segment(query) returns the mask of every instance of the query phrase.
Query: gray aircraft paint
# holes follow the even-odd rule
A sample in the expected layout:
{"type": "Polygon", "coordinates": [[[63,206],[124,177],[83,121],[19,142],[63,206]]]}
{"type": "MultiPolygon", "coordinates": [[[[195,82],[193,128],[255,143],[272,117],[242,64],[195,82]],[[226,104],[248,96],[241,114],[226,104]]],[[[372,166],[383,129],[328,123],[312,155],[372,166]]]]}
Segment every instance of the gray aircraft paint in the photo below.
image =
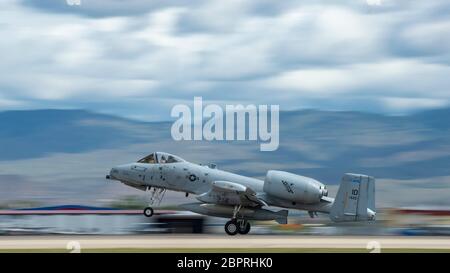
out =
{"type": "MultiPolygon", "coordinates": [[[[198,195],[197,199],[203,203],[212,204],[208,206],[201,206],[201,204],[186,204],[192,211],[203,214],[221,217],[231,217],[233,206],[238,205],[253,209],[252,213],[246,213],[247,219],[276,220],[283,223],[279,215],[285,215],[281,211],[277,213],[260,208],[267,205],[277,207],[304,210],[315,212],[330,213],[330,218],[334,221],[363,221],[375,219],[374,194],[374,178],[365,175],[353,174],[344,174],[336,199],[324,196],[317,203],[299,203],[269,195],[264,190],[264,181],[228,172],[208,166],[195,164],[174,156],[179,162],[167,163],[132,163],[114,167],[110,173],[110,178],[144,191],[150,187],[156,187],[198,195]],[[245,190],[252,193],[250,199],[240,199],[236,192],[245,190]],[[259,203],[251,202],[252,198],[260,201],[259,203]],[[217,187],[221,191],[214,191],[217,187]]],[[[154,154],[169,156],[173,155],[160,152],[154,154]]],[[[293,192],[289,184],[286,188],[287,192],[293,192]]],[[[304,178],[308,181],[316,181],[310,178],[304,178]]],[[[296,176],[290,173],[287,177],[296,176]]]]}

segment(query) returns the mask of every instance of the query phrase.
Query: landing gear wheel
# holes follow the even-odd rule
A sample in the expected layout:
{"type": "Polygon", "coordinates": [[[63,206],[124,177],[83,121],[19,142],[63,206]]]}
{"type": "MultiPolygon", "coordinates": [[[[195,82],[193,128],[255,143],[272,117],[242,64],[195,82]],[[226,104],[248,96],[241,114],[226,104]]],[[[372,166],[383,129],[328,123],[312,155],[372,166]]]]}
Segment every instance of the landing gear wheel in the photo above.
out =
{"type": "Polygon", "coordinates": [[[238,232],[238,225],[236,220],[229,220],[225,225],[225,232],[229,235],[233,236],[237,234],[238,232]]]}
{"type": "Polygon", "coordinates": [[[152,217],[154,213],[154,210],[150,207],[146,207],[148,208],[145,208],[143,212],[146,217],[152,217]]]}
{"type": "Polygon", "coordinates": [[[244,235],[249,233],[251,228],[251,226],[249,222],[247,221],[241,221],[239,222],[238,223],[238,230],[239,234],[240,234],[244,235]]]}

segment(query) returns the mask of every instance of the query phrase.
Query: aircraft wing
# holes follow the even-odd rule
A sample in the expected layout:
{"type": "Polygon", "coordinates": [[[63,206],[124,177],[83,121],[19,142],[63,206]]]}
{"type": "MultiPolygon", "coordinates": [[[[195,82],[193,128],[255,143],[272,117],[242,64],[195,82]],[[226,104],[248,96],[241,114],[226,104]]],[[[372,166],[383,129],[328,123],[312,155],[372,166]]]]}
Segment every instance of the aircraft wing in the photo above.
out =
{"type": "Polygon", "coordinates": [[[266,202],[261,199],[257,197],[256,192],[250,188],[240,184],[232,182],[226,181],[213,181],[211,190],[197,197],[198,200],[207,203],[211,203],[227,205],[238,205],[255,207],[258,206],[268,206],[266,202]]]}

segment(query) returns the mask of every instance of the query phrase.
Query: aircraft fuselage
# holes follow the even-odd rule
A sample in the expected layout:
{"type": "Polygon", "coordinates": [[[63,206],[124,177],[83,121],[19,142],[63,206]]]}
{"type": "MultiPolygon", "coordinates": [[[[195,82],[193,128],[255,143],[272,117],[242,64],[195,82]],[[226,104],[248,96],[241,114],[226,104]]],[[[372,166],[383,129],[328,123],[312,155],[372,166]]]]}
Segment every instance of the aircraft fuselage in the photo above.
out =
{"type": "Polygon", "coordinates": [[[329,197],[329,202],[325,202],[314,204],[309,204],[295,203],[285,200],[268,196],[263,191],[264,181],[257,179],[236,174],[207,166],[195,164],[190,162],[185,161],[167,164],[157,164],[135,163],[127,164],[116,167],[111,170],[111,178],[122,182],[130,186],[134,186],[143,190],[147,187],[157,187],[169,190],[194,194],[201,194],[208,191],[214,181],[232,181],[254,190],[258,196],[272,206],[305,210],[310,210],[329,213],[333,199],[329,197]]]}
{"type": "Polygon", "coordinates": [[[127,183],[145,186],[165,188],[169,190],[184,192],[195,194],[199,194],[203,193],[211,188],[211,183],[215,181],[232,181],[251,188],[257,192],[262,192],[264,181],[257,179],[244,176],[188,162],[178,162],[167,164],[157,164],[135,163],[123,165],[116,167],[111,170],[111,178],[127,183]]]}

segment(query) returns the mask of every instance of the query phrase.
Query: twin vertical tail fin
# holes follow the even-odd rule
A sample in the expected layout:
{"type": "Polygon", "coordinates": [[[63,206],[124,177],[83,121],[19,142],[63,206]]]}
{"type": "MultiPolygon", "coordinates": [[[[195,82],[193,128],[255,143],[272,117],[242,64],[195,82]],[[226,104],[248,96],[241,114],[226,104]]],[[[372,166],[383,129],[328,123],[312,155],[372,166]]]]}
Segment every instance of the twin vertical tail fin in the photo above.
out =
{"type": "Polygon", "coordinates": [[[337,195],[331,208],[330,215],[331,220],[338,222],[367,221],[371,221],[375,220],[376,211],[375,208],[375,179],[370,176],[358,174],[349,174],[344,175],[340,184],[337,195]]]}

